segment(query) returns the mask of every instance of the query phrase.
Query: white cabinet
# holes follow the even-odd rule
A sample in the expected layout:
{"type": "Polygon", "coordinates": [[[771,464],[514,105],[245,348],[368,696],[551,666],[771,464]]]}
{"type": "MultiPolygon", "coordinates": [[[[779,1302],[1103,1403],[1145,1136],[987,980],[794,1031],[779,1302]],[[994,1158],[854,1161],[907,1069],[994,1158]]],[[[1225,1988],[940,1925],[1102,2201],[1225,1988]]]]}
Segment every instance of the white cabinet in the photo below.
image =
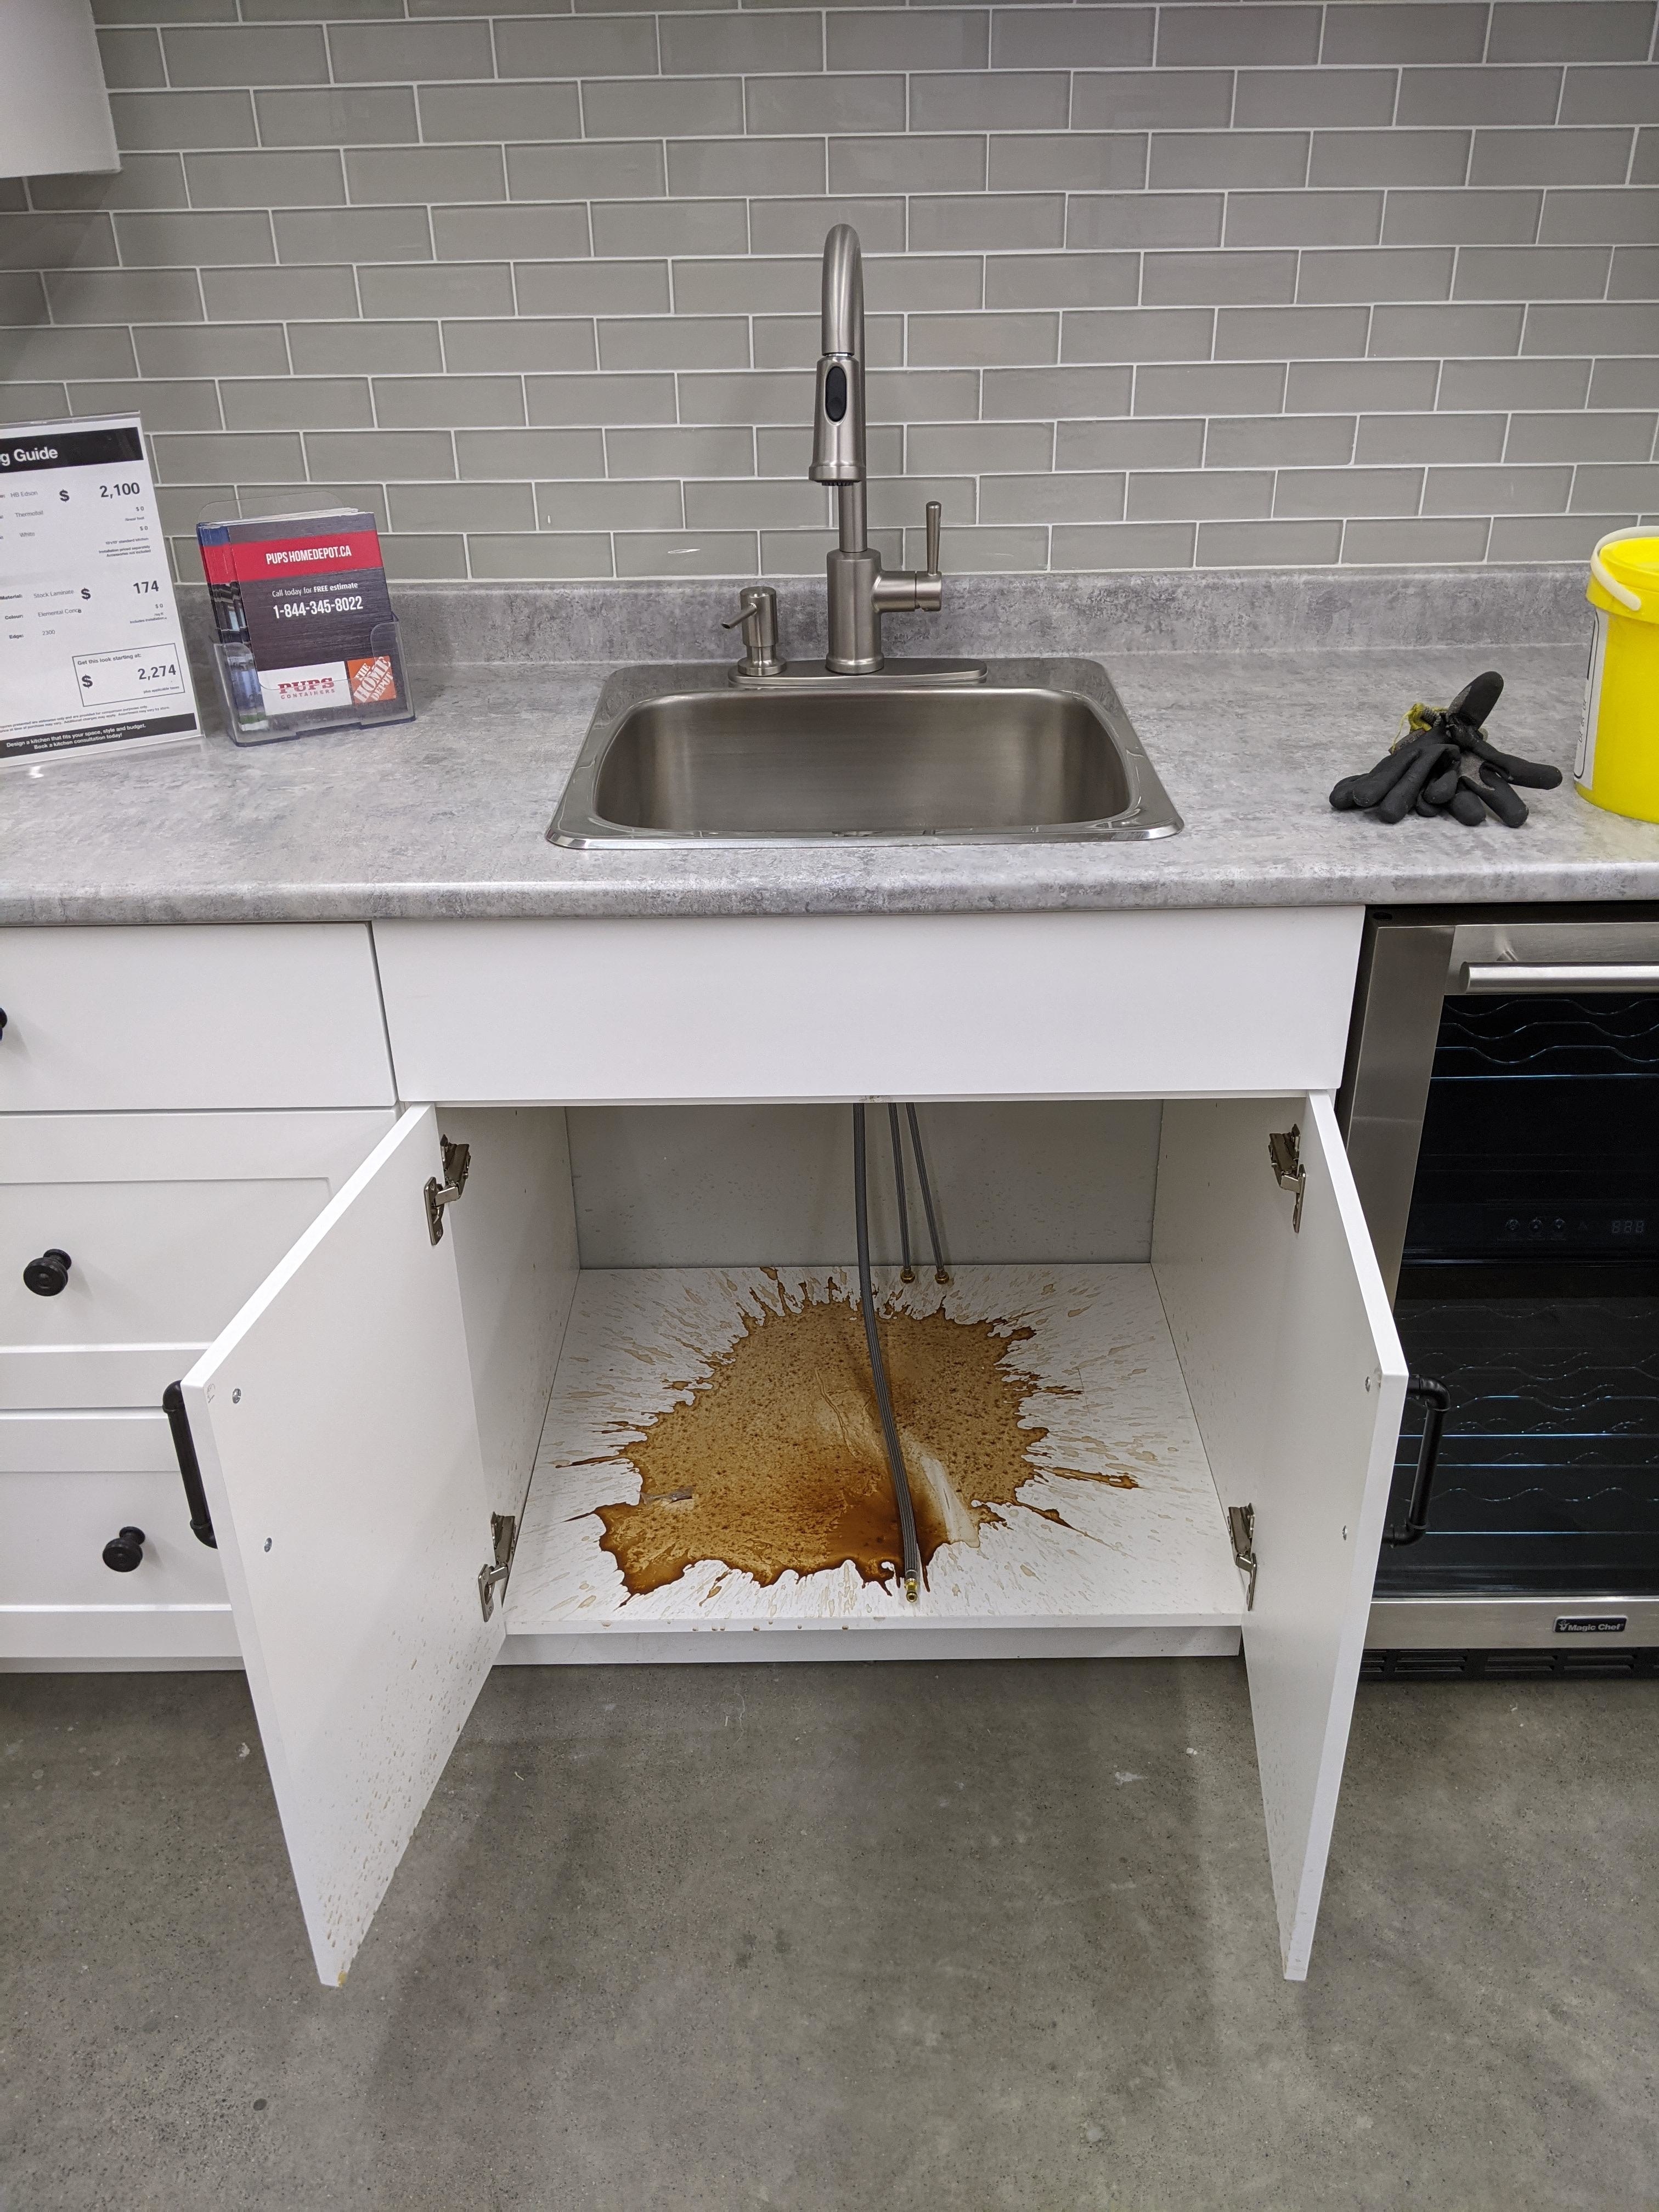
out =
{"type": "MultiPolygon", "coordinates": [[[[86,1623],[149,1595],[157,1654],[238,1650],[246,1663],[319,1973],[343,1979],[491,1664],[610,1662],[1245,1651],[1285,1973],[1307,1972],[1406,1374],[1334,1121],[1358,916],[1305,914],[854,918],[854,922],[398,924],[375,931],[400,1093],[401,1112],[11,1115],[10,1252],[0,1267],[0,1476],[41,1537],[0,1628],[38,1656],[63,1651],[65,1619],[91,1649],[139,1649],[86,1623]],[[641,1566],[617,1533],[636,1510],[703,1510],[695,1482],[647,1489],[647,1449],[714,1399],[735,1352],[787,1312],[849,1313],[845,1103],[923,1097],[952,1269],[897,1285],[890,1181],[873,1209],[887,1329],[978,1347],[942,1419],[991,1397],[1002,1407],[1002,1486],[962,1492],[918,1413],[914,1467],[933,1516],[925,1589],[914,1605],[861,1538],[822,1560],[675,1537],[684,1556],[641,1566]],[[155,1402],[179,1376],[218,1546],[196,1557],[155,1402]],[[155,1556],[105,1597],[88,1551],[121,1485],[155,1556]],[[18,1251],[80,1240],[64,1291],[45,1302],[14,1286],[18,1251]]],[[[842,1449],[868,1418],[831,1353],[798,1362],[737,1439],[750,1457],[791,1392],[842,1449]]]]}
{"type": "MultiPolygon", "coordinates": [[[[469,1337],[454,1241],[471,1197],[446,1209],[443,1238],[430,1240],[428,1197],[447,1170],[437,1141],[450,1115],[410,1109],[185,1379],[239,1631],[319,1972],[343,1976],[504,1634],[523,1660],[937,1656],[1234,1649],[1243,1631],[1286,1973],[1307,1971],[1406,1373],[1326,1094],[1166,1105],[1148,1259],[1077,1272],[1027,1267],[1022,1321],[1038,1320],[1042,1280],[1065,1346],[1057,1395],[1080,1396],[1105,1456],[1136,1452],[1133,1508],[1057,1542],[1038,1498],[1024,1555],[938,1552],[923,1603],[909,1606],[895,1583],[830,1572],[762,1583],[713,1559],[640,1602],[603,1577],[593,1498],[561,1486],[619,1476],[615,1434],[644,1432],[634,1384],[607,1380],[580,1288],[565,1358],[558,1358],[559,1297],[549,1297],[541,1328],[495,1368],[518,1401],[554,1403],[501,1603],[489,1583],[495,1543],[478,1433],[480,1340],[469,1337]],[[1255,1510],[1255,1594],[1233,1564],[1228,1506],[1255,1510]],[[1300,1188],[1281,1188],[1267,1139],[1295,1131],[1300,1188]],[[1091,1399],[1088,1367],[1127,1352],[1091,1399]],[[585,1541],[592,1573],[574,1585],[565,1568],[585,1541]]],[[[665,1330],[667,1399],[695,1397],[708,1318],[741,1270],[600,1272],[592,1279],[617,1371],[646,1374],[653,1353],[638,1300],[682,1295],[665,1330]]],[[[568,1195],[545,1181],[520,1272],[568,1248],[568,1195]]],[[[487,1164],[496,1115],[473,1112],[474,1175],[487,1164]]],[[[1030,1157],[1043,1155],[1041,1106],[1031,1107],[1030,1157]]],[[[961,1297],[975,1296],[975,1270],[961,1268],[961,1297]]]]}

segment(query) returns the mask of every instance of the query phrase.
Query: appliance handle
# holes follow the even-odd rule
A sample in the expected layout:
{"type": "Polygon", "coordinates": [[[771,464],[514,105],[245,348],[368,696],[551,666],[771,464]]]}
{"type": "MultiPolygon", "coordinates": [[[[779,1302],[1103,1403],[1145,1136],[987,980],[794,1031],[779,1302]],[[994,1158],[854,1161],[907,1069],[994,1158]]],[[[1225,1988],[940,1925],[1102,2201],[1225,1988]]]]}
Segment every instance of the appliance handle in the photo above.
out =
{"type": "Polygon", "coordinates": [[[1659,962],[1527,963],[1500,961],[1497,963],[1462,963],[1454,994],[1542,994],[1659,991],[1659,962]]]}
{"type": "Polygon", "coordinates": [[[1407,1395],[1421,1402],[1425,1409],[1425,1424],[1419,1444],[1419,1459],[1405,1520],[1395,1528],[1384,1529],[1382,1543],[1397,1547],[1414,1544],[1426,1531],[1428,1513],[1437,1472],[1445,1419],[1449,1407],[1449,1392],[1443,1383],[1413,1375],[1407,1377],[1407,1395]]]}

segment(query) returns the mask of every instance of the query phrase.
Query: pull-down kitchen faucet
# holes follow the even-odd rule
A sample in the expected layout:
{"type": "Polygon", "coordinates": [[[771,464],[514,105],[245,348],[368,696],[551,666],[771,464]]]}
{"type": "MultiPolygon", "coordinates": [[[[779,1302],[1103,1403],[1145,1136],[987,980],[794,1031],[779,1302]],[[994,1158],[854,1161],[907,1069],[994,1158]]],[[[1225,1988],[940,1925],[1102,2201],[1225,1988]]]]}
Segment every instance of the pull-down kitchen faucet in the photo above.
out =
{"type": "Polygon", "coordinates": [[[880,556],[867,544],[863,292],[860,241],[853,227],[843,222],[830,228],[823,251],[821,358],[817,366],[811,480],[836,487],[840,543],[828,556],[829,671],[841,675],[878,673],[884,666],[880,619],[886,611],[940,610],[944,596],[939,560],[940,504],[927,504],[927,568],[921,573],[884,571],[880,556]]]}
{"type": "Polygon", "coordinates": [[[821,347],[816,381],[813,456],[808,477],[836,490],[839,544],[827,555],[829,649],[823,663],[807,667],[784,662],[778,654],[775,593],[768,586],[744,587],[739,616],[726,627],[742,626],[747,652],[733,673],[739,683],[818,680],[831,677],[861,678],[889,672],[896,680],[927,684],[977,682],[985,678],[982,663],[915,659],[888,663],[883,653],[881,621],[886,612],[940,610],[944,590],[939,562],[941,506],[936,500],[927,503],[927,568],[921,572],[887,571],[867,538],[863,288],[860,245],[854,227],[842,222],[828,231],[823,257],[821,347]]]}

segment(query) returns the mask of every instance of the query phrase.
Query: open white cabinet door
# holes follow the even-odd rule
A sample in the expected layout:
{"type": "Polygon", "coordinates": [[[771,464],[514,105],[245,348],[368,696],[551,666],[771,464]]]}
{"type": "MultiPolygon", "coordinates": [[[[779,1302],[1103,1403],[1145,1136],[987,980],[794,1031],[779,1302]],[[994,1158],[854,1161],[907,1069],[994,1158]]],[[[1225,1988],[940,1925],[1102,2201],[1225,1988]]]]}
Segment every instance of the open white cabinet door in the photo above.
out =
{"type": "Polygon", "coordinates": [[[325,1984],[341,1984],[505,1636],[501,1606],[484,1618],[478,1574],[492,1559],[492,1540],[452,1237],[431,1242],[424,1186],[441,1171],[434,1110],[406,1111],[185,1379],[183,1389],[270,1775],[319,1972],[325,1984]]]}
{"type": "Polygon", "coordinates": [[[1222,1504],[1253,1506],[1256,1583],[1243,1634],[1285,1976],[1305,1978],[1335,1813],[1407,1373],[1328,1096],[1297,1099],[1183,1102],[1165,1107],[1152,1256],[1155,1271],[1222,1504]],[[1269,1133],[1296,1127],[1305,1185],[1301,1196],[1280,1186],[1269,1157],[1269,1133]]]}

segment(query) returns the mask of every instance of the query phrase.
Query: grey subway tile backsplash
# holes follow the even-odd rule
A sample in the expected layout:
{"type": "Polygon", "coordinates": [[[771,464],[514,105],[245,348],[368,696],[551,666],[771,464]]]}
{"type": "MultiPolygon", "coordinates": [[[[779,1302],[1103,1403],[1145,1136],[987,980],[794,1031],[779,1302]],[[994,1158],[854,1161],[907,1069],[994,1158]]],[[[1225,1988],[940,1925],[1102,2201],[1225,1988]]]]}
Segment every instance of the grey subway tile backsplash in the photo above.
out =
{"type": "MultiPolygon", "coordinates": [[[[1072,80],[1072,125],[1085,130],[1225,129],[1232,118],[1235,81],[1231,71],[1185,70],[1164,71],[1076,72],[1072,80]]],[[[1273,117],[1273,121],[1297,119],[1273,117]]]]}
{"type": "MultiPolygon", "coordinates": [[[[1480,129],[1475,132],[1468,181],[1482,185],[1615,185],[1624,183],[1632,162],[1632,133],[1630,128],[1559,128],[1544,131],[1480,129]]],[[[1644,181],[1638,174],[1632,181],[1644,181]]]]}
{"type": "Polygon", "coordinates": [[[338,151],[265,152],[246,150],[188,153],[184,158],[184,169],[191,204],[196,209],[250,210],[343,204],[346,198],[345,175],[338,151]]]}
{"type": "MultiPolygon", "coordinates": [[[[282,319],[325,319],[353,317],[362,310],[373,314],[367,280],[374,271],[314,265],[302,268],[217,269],[200,271],[200,290],[209,319],[221,323],[256,323],[265,318],[276,319],[279,336],[282,319]]],[[[408,272],[398,270],[400,280],[408,272]]]]}
{"type": "Polygon", "coordinates": [[[257,96],[244,88],[229,90],[171,90],[127,94],[112,92],[111,105],[118,144],[124,150],[152,148],[167,149],[252,146],[260,143],[255,112],[257,96]]]}
{"type": "Polygon", "coordinates": [[[1177,67],[1218,64],[1311,64],[1318,58],[1323,9],[1313,4],[1255,4],[1255,0],[1231,0],[1229,5],[1165,5],[1160,9],[1157,53],[1158,64],[1177,67]]]}
{"type": "Polygon", "coordinates": [[[915,131],[1065,130],[1074,80],[1062,72],[915,74],[909,80],[909,127],[915,131]]]}
{"type": "Polygon", "coordinates": [[[1114,526],[1059,526],[1052,532],[1050,566],[1061,570],[1132,570],[1192,567],[1196,532],[1194,525],[1127,524],[1114,526]]]}
{"type": "Polygon", "coordinates": [[[1528,0],[1522,5],[1513,0],[1498,0],[1493,9],[1486,53],[1492,61],[1646,61],[1655,29],[1652,0],[1528,0]]]}
{"type": "Polygon", "coordinates": [[[865,244],[872,526],[890,560],[919,552],[922,501],[944,501],[948,567],[1068,568],[1582,559],[1598,527],[1659,508],[1659,78],[1652,0],[1015,0],[1005,4],[726,5],[714,0],[103,0],[103,48],[125,167],[117,177],[33,179],[0,196],[0,374],[13,416],[138,405],[151,428],[166,514],[183,551],[205,501],[366,500],[381,515],[392,574],[478,580],[813,572],[833,539],[827,494],[805,480],[823,231],[850,220],[865,244]]]}
{"type": "MultiPolygon", "coordinates": [[[[1401,71],[1395,120],[1403,125],[1548,126],[1555,121],[1562,94],[1561,71],[1557,69],[1486,66],[1408,68],[1401,71]]],[[[1604,117],[1583,119],[1619,119],[1604,117]]]]}
{"type": "Polygon", "coordinates": [[[317,147],[332,149],[415,142],[421,131],[413,85],[356,88],[336,87],[260,90],[252,94],[259,140],[265,147],[317,147]]]}
{"type": "Polygon", "coordinates": [[[504,162],[500,147],[469,146],[375,149],[351,152],[345,160],[349,197],[353,204],[371,205],[407,203],[427,207],[435,203],[500,200],[507,196],[504,162]]]}
{"type": "Polygon", "coordinates": [[[1153,60],[1157,14],[1153,6],[1079,6],[1003,8],[994,17],[992,58],[995,66],[1012,68],[1091,68],[1146,65],[1153,60]]]}
{"type": "Polygon", "coordinates": [[[1340,469],[1354,458],[1355,420],[1350,416],[1291,416],[1217,417],[1209,420],[1203,456],[1210,465],[1227,469],[1258,467],[1291,468],[1322,465],[1340,469]]]}
{"type": "Polygon", "coordinates": [[[1317,70],[1244,68],[1237,72],[1231,119],[1240,128],[1292,127],[1340,130],[1389,125],[1394,119],[1399,78],[1395,70],[1325,67],[1317,70]]]}
{"type": "Polygon", "coordinates": [[[1659,120],[1659,66],[1574,66],[1567,70],[1561,98],[1559,120],[1564,124],[1651,123],[1659,120]]]}
{"type": "Polygon", "coordinates": [[[1375,4],[1336,6],[1328,10],[1321,58],[1327,63],[1479,63],[1485,58],[1490,10],[1482,0],[1440,0],[1440,4],[1425,6],[1416,0],[1394,5],[1394,0],[1375,0],[1375,4]]]}
{"type": "Polygon", "coordinates": [[[906,121],[907,82],[903,75],[806,75],[771,77],[745,74],[746,127],[762,134],[784,135],[819,131],[830,133],[902,133],[906,121]]]}
{"type": "Polygon", "coordinates": [[[162,34],[168,83],[175,87],[250,87],[290,84],[326,84],[331,81],[328,47],[322,25],[313,22],[283,26],[184,26],[167,28],[162,34]]]}
{"type": "Polygon", "coordinates": [[[1208,308],[1161,309],[1136,307],[1066,313],[1062,321],[1061,361],[1094,362],[1208,361],[1214,347],[1215,316],[1208,308]]]}
{"type": "Polygon", "coordinates": [[[1491,525],[1485,520],[1470,520],[1429,518],[1350,521],[1344,533],[1342,557],[1345,562],[1358,565],[1460,564],[1484,560],[1491,525]]]}
{"type": "Polygon", "coordinates": [[[1503,459],[1507,418],[1500,414],[1441,412],[1365,416],[1359,420],[1354,459],[1362,465],[1492,462],[1503,459]]]}
{"type": "Polygon", "coordinates": [[[453,445],[459,477],[470,480],[525,481],[542,477],[592,478],[605,474],[605,433],[596,428],[526,428],[456,432],[453,445]]]}
{"type": "Polygon", "coordinates": [[[1344,526],[1336,521],[1294,521],[1279,520],[1237,522],[1200,521],[1195,560],[1199,567],[1303,567],[1330,564],[1338,560],[1344,526]]]}

